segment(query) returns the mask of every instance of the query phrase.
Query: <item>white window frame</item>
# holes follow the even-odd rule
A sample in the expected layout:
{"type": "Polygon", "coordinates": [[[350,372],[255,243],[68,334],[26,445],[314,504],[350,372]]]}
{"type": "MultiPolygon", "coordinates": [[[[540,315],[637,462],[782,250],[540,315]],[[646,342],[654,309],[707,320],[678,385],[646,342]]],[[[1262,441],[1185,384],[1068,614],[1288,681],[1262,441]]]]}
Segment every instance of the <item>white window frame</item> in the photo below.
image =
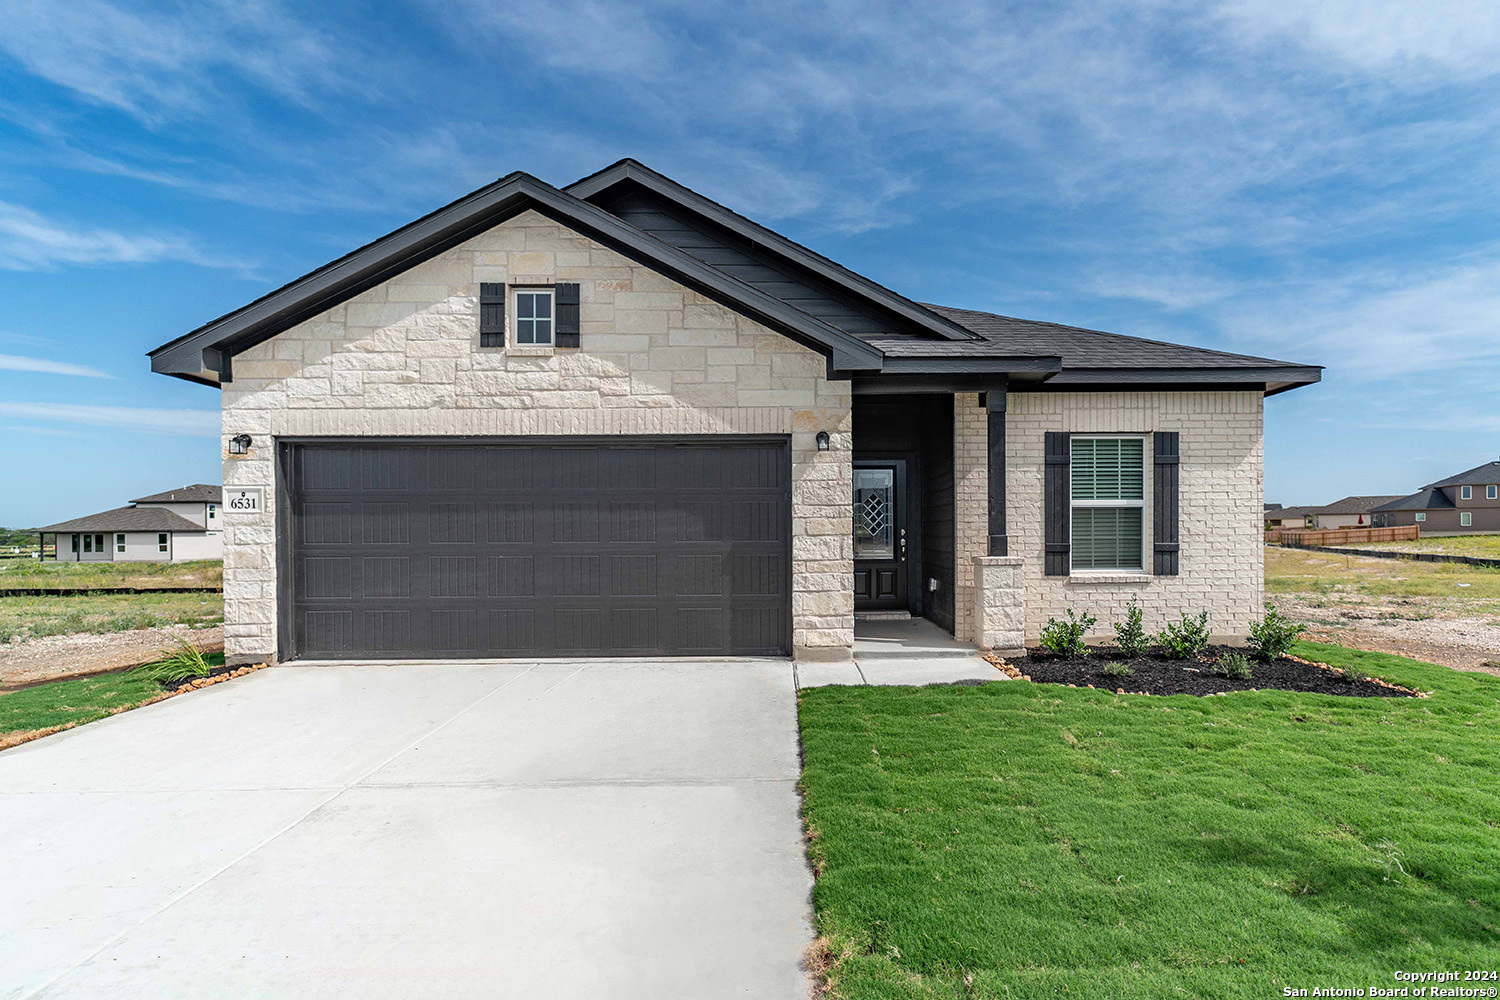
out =
{"type": "Polygon", "coordinates": [[[126,550],[126,535],[123,533],[116,533],[115,538],[115,549],[116,553],[124,553],[126,550]]]}
{"type": "Polygon", "coordinates": [[[1472,486],[1465,485],[1460,487],[1460,500],[1472,500],[1472,486]]]}
{"type": "Polygon", "coordinates": [[[169,533],[158,533],[158,553],[168,553],[169,549],[169,533]]]}
{"type": "Polygon", "coordinates": [[[1146,497],[1150,489],[1151,454],[1147,435],[1135,434],[1084,433],[1070,435],[1070,451],[1079,440],[1138,440],[1142,442],[1142,497],[1138,500],[1075,500],[1072,495],[1072,467],[1069,465],[1069,574],[1087,575],[1091,573],[1104,574],[1130,574],[1149,575],[1146,555],[1150,545],[1150,526],[1145,517],[1146,497]],[[1139,566],[1078,568],[1072,564],[1076,550],[1073,540],[1074,508],[1091,508],[1138,508],[1141,512],[1141,552],[1139,566]]]}
{"type": "Polygon", "coordinates": [[[514,346],[521,348],[550,348],[556,345],[556,292],[554,286],[515,286],[510,291],[510,313],[514,335],[514,346]],[[549,327],[546,341],[522,341],[522,323],[543,319],[541,316],[522,318],[520,308],[520,301],[523,296],[545,295],[548,307],[547,322],[549,327]]]}
{"type": "Polygon", "coordinates": [[[1473,514],[1469,511],[1464,511],[1460,513],[1460,527],[1471,527],[1472,525],[1473,514]]]}
{"type": "Polygon", "coordinates": [[[1426,522],[1426,512],[1415,512],[1415,522],[1426,522]]]}
{"type": "Polygon", "coordinates": [[[1500,488],[1496,485],[1492,484],[1486,486],[1486,499],[1492,500],[1497,499],[1497,492],[1500,492],[1500,488]]]}
{"type": "Polygon", "coordinates": [[[206,519],[208,522],[212,522],[216,519],[217,505],[213,503],[208,503],[206,506],[206,519]]]}

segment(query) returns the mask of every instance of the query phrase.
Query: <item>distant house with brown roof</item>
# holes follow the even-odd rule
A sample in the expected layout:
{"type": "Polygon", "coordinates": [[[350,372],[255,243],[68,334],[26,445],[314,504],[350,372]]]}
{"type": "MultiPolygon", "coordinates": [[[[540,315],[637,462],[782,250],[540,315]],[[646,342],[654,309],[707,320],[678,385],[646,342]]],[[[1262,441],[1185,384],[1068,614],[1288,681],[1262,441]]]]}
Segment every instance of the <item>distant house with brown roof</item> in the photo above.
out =
{"type": "Polygon", "coordinates": [[[1375,526],[1420,525],[1424,534],[1500,532],[1500,461],[1492,461],[1428,485],[1410,496],[1395,498],[1374,510],[1375,526]]]}
{"type": "Polygon", "coordinates": [[[131,505],[38,528],[45,552],[46,535],[54,535],[57,560],[78,562],[127,561],[169,562],[223,559],[221,522],[222,486],[209,484],[195,484],[130,501],[131,505]]]}

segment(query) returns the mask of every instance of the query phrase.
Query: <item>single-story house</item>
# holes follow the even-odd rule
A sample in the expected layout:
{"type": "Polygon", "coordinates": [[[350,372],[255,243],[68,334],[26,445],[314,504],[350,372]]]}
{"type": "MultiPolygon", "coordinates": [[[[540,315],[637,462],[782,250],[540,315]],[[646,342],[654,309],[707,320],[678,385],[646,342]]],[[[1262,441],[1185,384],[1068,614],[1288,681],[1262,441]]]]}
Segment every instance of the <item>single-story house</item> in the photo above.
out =
{"type": "Polygon", "coordinates": [[[1139,597],[1151,621],[1206,610],[1220,630],[1240,630],[1262,607],[1263,399],[1319,380],[1321,368],[912,301],[629,159],[561,188],[516,172],[150,352],[153,370],[221,389],[226,486],[241,499],[226,515],[226,640],[230,659],[759,654],[848,659],[858,612],[918,615],[979,646],[1013,649],[1070,606],[1109,622],[1139,597]]]}
{"type": "Polygon", "coordinates": [[[77,562],[130,561],[172,562],[223,559],[223,534],[221,526],[222,489],[219,485],[196,484],[132,500],[128,506],[39,528],[43,551],[48,534],[55,537],[56,560],[77,562]]]}
{"type": "Polygon", "coordinates": [[[1500,461],[1492,461],[1426,486],[1413,495],[1392,499],[1373,511],[1377,526],[1420,525],[1423,533],[1471,533],[1500,532],[1500,461]]]}
{"type": "Polygon", "coordinates": [[[1310,511],[1310,527],[1319,530],[1346,528],[1372,528],[1372,510],[1398,498],[1392,495],[1380,496],[1349,496],[1310,511]]]}
{"type": "Polygon", "coordinates": [[[1303,528],[1310,527],[1312,523],[1311,518],[1321,507],[1304,505],[1289,507],[1267,507],[1263,513],[1264,527],[1268,530],[1284,528],[1303,528]]]}

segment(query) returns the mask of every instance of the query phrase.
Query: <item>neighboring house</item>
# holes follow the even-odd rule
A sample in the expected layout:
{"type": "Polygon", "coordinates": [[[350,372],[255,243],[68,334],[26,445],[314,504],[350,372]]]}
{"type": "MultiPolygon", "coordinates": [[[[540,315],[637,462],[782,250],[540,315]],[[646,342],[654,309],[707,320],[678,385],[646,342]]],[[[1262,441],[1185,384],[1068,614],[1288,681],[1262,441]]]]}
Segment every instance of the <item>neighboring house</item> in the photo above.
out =
{"type": "Polygon", "coordinates": [[[1262,607],[1263,397],[1320,380],[1320,368],[912,301],[633,162],[625,160],[562,190],[516,172],[151,352],[153,370],[221,388],[226,482],[239,500],[226,514],[226,627],[229,659],[757,654],[848,659],[858,611],[910,612],[982,646],[1013,648],[1068,606],[1114,620],[1136,596],[1152,624],[1202,609],[1220,631],[1240,630],[1262,607]]]}
{"type": "Polygon", "coordinates": [[[1411,496],[1392,499],[1373,511],[1377,526],[1420,525],[1423,533],[1500,532],[1500,461],[1490,462],[1429,485],[1411,496]]]}
{"type": "Polygon", "coordinates": [[[1388,496],[1350,496],[1307,512],[1311,520],[1309,526],[1317,530],[1326,530],[1344,528],[1372,528],[1372,510],[1399,498],[1388,496]]]}
{"type": "Polygon", "coordinates": [[[46,535],[54,535],[57,561],[90,562],[156,561],[165,562],[223,559],[222,512],[222,487],[215,485],[197,484],[131,501],[132,505],[67,521],[37,529],[45,545],[46,535]]]}
{"type": "Polygon", "coordinates": [[[1312,516],[1321,508],[1314,506],[1296,506],[1292,507],[1267,507],[1263,513],[1264,528],[1271,530],[1282,528],[1301,528],[1310,527],[1312,516]]]}

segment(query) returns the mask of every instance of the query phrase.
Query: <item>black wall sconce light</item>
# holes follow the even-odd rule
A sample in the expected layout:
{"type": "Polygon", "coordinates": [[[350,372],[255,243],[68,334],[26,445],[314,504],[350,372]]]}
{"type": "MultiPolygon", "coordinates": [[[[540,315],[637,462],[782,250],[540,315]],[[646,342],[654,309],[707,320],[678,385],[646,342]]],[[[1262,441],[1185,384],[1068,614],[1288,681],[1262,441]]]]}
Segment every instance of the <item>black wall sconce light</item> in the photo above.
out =
{"type": "Polygon", "coordinates": [[[250,435],[241,433],[230,438],[228,450],[230,455],[243,455],[247,454],[253,442],[250,435]]]}
{"type": "Polygon", "coordinates": [[[828,451],[830,447],[830,434],[826,431],[819,431],[816,436],[816,442],[817,450],[822,451],[828,451]]]}

